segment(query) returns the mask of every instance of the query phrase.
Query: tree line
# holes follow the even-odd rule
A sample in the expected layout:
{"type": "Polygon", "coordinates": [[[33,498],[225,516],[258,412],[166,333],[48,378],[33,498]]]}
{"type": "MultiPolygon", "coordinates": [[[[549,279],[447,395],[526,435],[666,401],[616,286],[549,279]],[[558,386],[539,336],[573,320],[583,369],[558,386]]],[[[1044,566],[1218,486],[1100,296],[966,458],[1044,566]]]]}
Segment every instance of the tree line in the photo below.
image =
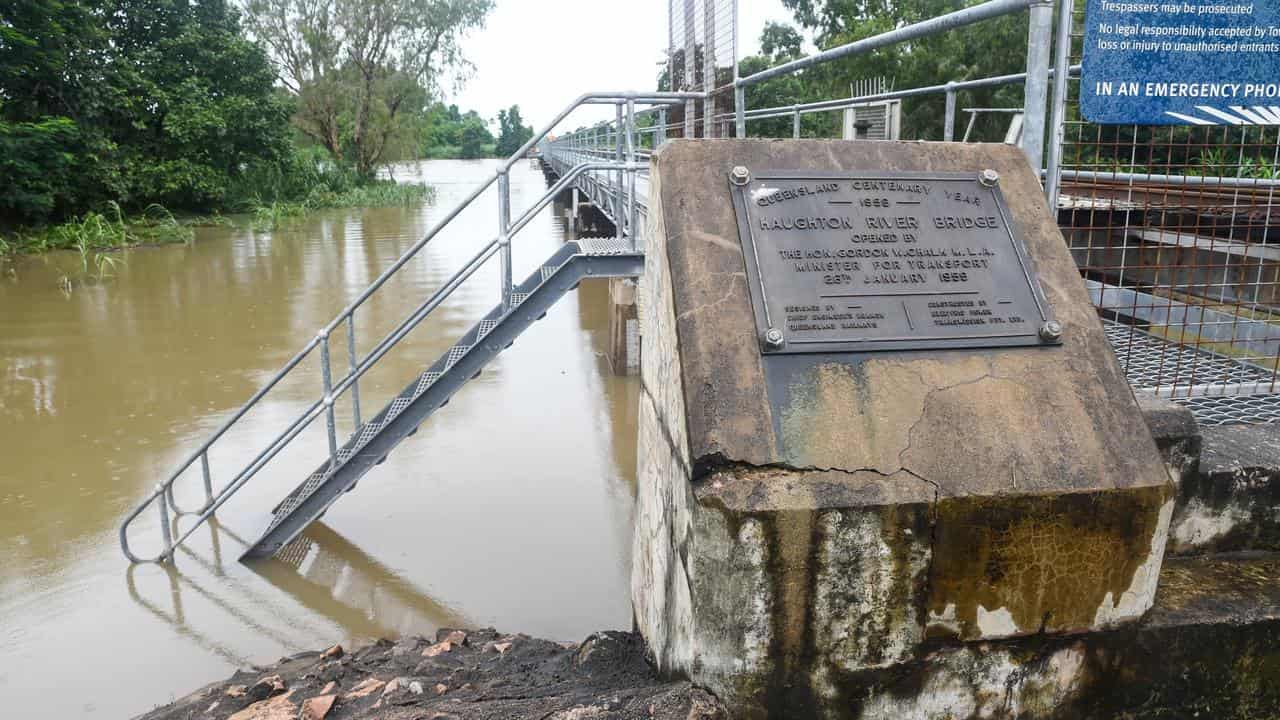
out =
{"type": "Polygon", "coordinates": [[[343,193],[380,183],[378,169],[389,162],[420,157],[481,157],[516,148],[531,134],[514,106],[499,113],[497,138],[481,116],[439,103],[438,98],[457,88],[472,69],[460,50],[463,36],[483,26],[493,0],[244,0],[242,11],[227,0],[8,0],[0,5],[0,177],[7,191],[0,195],[0,232],[65,222],[109,206],[135,213],[158,204],[173,211],[209,212],[242,210],[277,202],[333,203],[343,193]]]}
{"type": "Polygon", "coordinates": [[[423,156],[429,158],[454,158],[469,159],[487,157],[509,157],[533,136],[533,128],[524,124],[518,104],[498,111],[499,135],[495,138],[482,117],[473,110],[462,114],[456,105],[436,103],[427,110],[425,117],[425,130],[423,136],[423,156]]]}

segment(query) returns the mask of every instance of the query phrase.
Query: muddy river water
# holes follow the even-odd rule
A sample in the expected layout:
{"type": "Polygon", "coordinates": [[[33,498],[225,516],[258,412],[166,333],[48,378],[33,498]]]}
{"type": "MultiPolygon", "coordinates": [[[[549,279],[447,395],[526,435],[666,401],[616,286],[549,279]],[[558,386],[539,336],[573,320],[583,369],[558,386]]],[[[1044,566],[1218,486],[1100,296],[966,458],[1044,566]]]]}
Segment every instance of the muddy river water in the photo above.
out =
{"type": "MultiPolygon", "coordinates": [[[[489,626],[561,640],[579,640],[593,629],[630,627],[628,576],[635,459],[636,380],[612,376],[604,352],[607,341],[606,287],[587,283],[562,301],[306,532],[309,543],[289,559],[240,564],[237,555],[262,527],[268,511],[328,453],[323,424],[317,422],[219,512],[217,523],[198,531],[172,567],[127,564],[116,541],[119,520],[326,322],[493,169],[493,161],[432,161],[396,168],[396,177],[435,186],[435,197],[418,207],[323,211],[268,233],[247,225],[200,229],[193,244],[128,251],[103,280],[86,276],[78,254],[57,254],[0,264],[0,704],[6,717],[130,717],[248,665],[327,645],[432,631],[441,626],[489,626]]],[[[461,215],[356,316],[360,347],[367,350],[495,233],[497,201],[492,194],[461,215]]],[[[366,418],[423,369],[498,300],[496,261],[457,292],[361,385],[366,418]]],[[[214,483],[231,475],[316,396],[319,375],[312,373],[285,382],[213,448],[214,483]]],[[[548,207],[514,241],[516,277],[523,278],[566,239],[563,221],[548,207]]],[[[515,211],[532,204],[546,188],[538,168],[522,161],[512,172],[515,211]]],[[[149,513],[139,520],[136,536],[143,550],[157,535],[160,522],[149,513]]],[[[180,496],[191,504],[199,497],[199,474],[188,474],[180,496]]],[[[345,362],[345,344],[338,344],[334,362],[345,362]]]]}

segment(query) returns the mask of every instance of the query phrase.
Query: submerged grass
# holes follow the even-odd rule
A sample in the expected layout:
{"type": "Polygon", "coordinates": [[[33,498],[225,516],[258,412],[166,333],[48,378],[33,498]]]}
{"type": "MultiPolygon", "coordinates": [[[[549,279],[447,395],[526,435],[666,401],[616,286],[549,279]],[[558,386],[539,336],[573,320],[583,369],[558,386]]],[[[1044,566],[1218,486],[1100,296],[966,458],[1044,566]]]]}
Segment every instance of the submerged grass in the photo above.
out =
{"type": "Polygon", "coordinates": [[[188,242],[193,234],[190,227],[181,223],[166,209],[158,205],[147,206],[140,215],[127,217],[115,202],[108,204],[103,212],[91,211],[76,219],[60,224],[32,230],[21,230],[0,237],[0,255],[30,254],[55,250],[78,250],[84,257],[87,253],[104,251],[143,245],[188,242]]]}
{"type": "Polygon", "coordinates": [[[253,224],[255,229],[262,231],[276,228],[316,210],[329,208],[380,207],[407,207],[415,205],[430,197],[433,191],[429,186],[415,183],[397,183],[389,181],[378,181],[338,191],[318,188],[301,201],[276,201],[255,203],[253,210],[253,224]]]}

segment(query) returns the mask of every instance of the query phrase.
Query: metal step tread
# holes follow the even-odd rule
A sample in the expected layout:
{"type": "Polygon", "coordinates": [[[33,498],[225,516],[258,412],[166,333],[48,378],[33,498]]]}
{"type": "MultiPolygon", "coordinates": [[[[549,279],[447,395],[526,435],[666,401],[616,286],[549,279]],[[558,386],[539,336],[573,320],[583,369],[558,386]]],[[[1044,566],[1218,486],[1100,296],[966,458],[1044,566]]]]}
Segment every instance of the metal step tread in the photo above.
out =
{"type": "Polygon", "coordinates": [[[605,238],[582,238],[577,241],[579,248],[580,254],[588,256],[608,256],[640,254],[632,245],[630,241],[625,239],[620,240],[615,237],[605,238]]]}
{"type": "Polygon", "coordinates": [[[446,371],[452,367],[474,346],[470,345],[463,345],[459,344],[452,347],[448,352],[444,370],[446,371]]]}

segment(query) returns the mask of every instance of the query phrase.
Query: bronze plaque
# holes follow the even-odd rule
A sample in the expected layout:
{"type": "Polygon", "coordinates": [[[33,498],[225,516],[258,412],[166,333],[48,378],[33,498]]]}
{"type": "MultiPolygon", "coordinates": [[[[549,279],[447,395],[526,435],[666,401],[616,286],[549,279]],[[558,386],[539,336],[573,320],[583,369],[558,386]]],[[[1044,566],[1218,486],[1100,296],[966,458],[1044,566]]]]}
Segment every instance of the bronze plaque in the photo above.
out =
{"type": "Polygon", "coordinates": [[[1058,333],[1024,245],[1014,230],[995,173],[856,172],[832,174],[797,172],[755,172],[739,167],[729,176],[761,345],[765,353],[832,352],[1022,346],[1056,342],[1058,333]]]}

